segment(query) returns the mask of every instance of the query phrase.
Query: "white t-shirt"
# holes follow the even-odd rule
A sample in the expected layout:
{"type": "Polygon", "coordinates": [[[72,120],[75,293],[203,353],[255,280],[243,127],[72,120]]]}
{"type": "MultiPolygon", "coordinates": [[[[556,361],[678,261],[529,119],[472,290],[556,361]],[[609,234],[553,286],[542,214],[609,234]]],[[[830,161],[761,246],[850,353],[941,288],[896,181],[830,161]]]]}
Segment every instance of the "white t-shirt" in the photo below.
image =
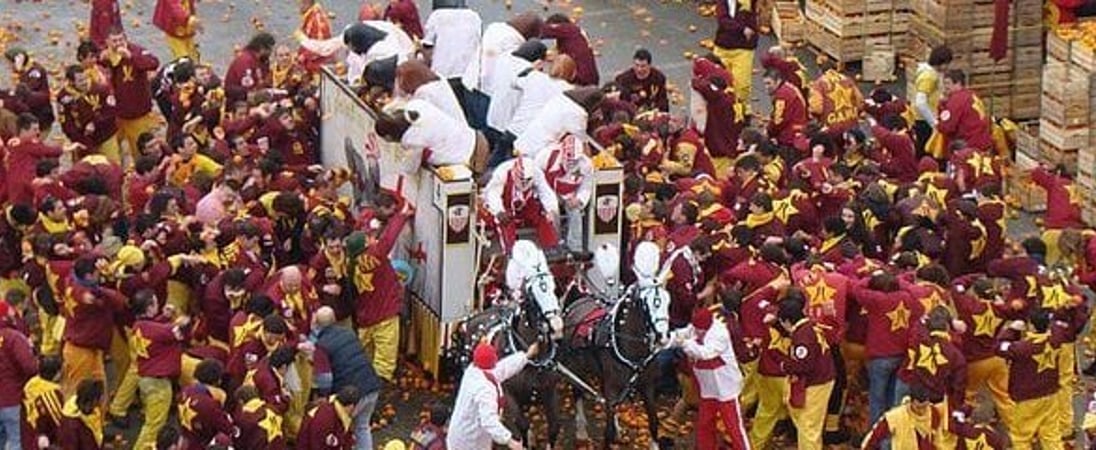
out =
{"type": "Polygon", "coordinates": [[[385,21],[365,21],[363,23],[386,33],[385,38],[375,44],[363,55],[359,55],[353,52],[348,52],[346,60],[347,70],[347,80],[352,83],[357,82],[362,76],[367,65],[374,61],[397,56],[397,63],[401,63],[413,57],[415,52],[415,45],[410,36],[395,24],[385,21]]]}
{"type": "Polygon", "coordinates": [[[413,99],[417,99],[424,100],[432,104],[460,123],[467,125],[466,119],[460,105],[452,88],[446,80],[441,79],[419,86],[411,97],[413,99]]]}
{"type": "Polygon", "coordinates": [[[423,46],[433,47],[431,67],[439,76],[446,79],[463,78],[466,84],[474,87],[478,84],[479,68],[479,60],[482,20],[476,11],[466,8],[457,9],[447,8],[433,11],[427,19],[424,28],[423,46]]]}
{"type": "Polygon", "coordinates": [[[526,40],[522,34],[505,22],[497,22],[488,25],[484,31],[481,44],[480,73],[480,88],[491,85],[492,72],[495,67],[495,59],[502,55],[507,55],[518,49],[526,40]]]}
{"type": "Polygon", "coordinates": [[[496,58],[491,83],[483,85],[483,92],[490,97],[486,120],[487,124],[492,128],[499,131],[506,131],[518,104],[521,95],[515,84],[519,73],[533,66],[526,59],[507,54],[496,58]]]}
{"type": "Polygon", "coordinates": [[[519,155],[534,157],[539,153],[568,133],[580,136],[585,136],[588,119],[588,114],[584,109],[564,94],[560,93],[549,100],[540,110],[529,123],[525,130],[518,136],[514,143],[514,149],[519,155]]]}
{"type": "Polygon", "coordinates": [[[524,76],[518,76],[513,85],[517,88],[519,100],[510,120],[507,130],[517,136],[524,132],[528,125],[534,118],[548,103],[551,99],[571,88],[569,84],[562,80],[554,79],[541,71],[532,71],[524,76]]]}
{"type": "Polygon", "coordinates": [[[404,148],[420,159],[423,151],[427,149],[431,150],[431,155],[426,161],[429,165],[440,166],[459,164],[468,164],[476,144],[475,131],[466,124],[458,121],[428,101],[413,98],[404,106],[405,110],[417,112],[419,116],[407,130],[401,139],[401,144],[404,148]]]}

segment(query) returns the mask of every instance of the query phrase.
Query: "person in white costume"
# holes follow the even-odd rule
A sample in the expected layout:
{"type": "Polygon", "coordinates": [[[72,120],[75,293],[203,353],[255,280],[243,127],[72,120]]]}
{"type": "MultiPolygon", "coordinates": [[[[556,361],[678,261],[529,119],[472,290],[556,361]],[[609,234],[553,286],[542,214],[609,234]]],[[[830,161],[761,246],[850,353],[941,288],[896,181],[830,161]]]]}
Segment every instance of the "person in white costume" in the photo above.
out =
{"type": "Polygon", "coordinates": [[[520,450],[524,446],[499,420],[506,405],[502,384],[508,379],[520,372],[531,358],[535,357],[539,349],[539,343],[533,343],[526,352],[511,355],[499,361],[496,350],[490,343],[480,342],[473,351],[473,364],[463,374],[449,425],[446,445],[449,450],[488,450],[495,444],[507,446],[510,450],[520,450]]]}
{"type": "Polygon", "coordinates": [[[537,165],[544,173],[548,183],[556,193],[560,204],[560,209],[566,212],[567,220],[564,236],[564,244],[573,251],[583,250],[583,214],[592,196],[594,188],[594,169],[592,161],[585,153],[582,139],[574,135],[566,135],[562,140],[551,146],[548,150],[538,153],[536,159],[537,165]]]}

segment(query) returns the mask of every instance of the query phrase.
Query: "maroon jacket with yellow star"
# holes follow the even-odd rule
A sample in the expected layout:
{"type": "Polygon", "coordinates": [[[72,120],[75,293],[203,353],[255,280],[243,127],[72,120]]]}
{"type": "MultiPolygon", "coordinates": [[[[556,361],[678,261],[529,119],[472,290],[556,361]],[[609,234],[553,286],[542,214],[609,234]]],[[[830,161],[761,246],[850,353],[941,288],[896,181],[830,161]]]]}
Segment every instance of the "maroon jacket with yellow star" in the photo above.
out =
{"type": "Polygon", "coordinates": [[[186,336],[181,328],[177,328],[173,323],[164,320],[150,319],[141,319],[134,324],[132,342],[132,347],[137,356],[137,367],[138,373],[141,377],[164,378],[174,378],[179,376],[181,372],[182,343],[186,336]]]}
{"type": "Polygon", "coordinates": [[[804,318],[795,325],[790,337],[791,342],[789,356],[783,361],[782,368],[791,377],[789,402],[792,407],[800,408],[805,406],[807,388],[832,382],[836,374],[834,363],[830,348],[817,324],[809,319],[804,318]]]}
{"type": "Polygon", "coordinates": [[[332,450],[353,448],[354,439],[353,416],[352,406],[341,406],[333,396],[319,402],[303,418],[297,438],[297,449],[302,450],[332,450]]]}
{"type": "MultiPolygon", "coordinates": [[[[187,450],[203,450],[210,441],[219,433],[234,435],[234,426],[232,418],[224,409],[222,401],[216,398],[210,388],[201,384],[194,384],[183,389],[178,406],[179,412],[180,430],[188,443],[187,450]]],[[[242,447],[245,448],[262,448],[261,447],[242,447]]]]}
{"type": "Polygon", "coordinates": [[[74,142],[82,144],[90,149],[94,149],[115,135],[117,131],[116,119],[117,111],[115,98],[108,88],[100,85],[94,85],[86,92],[80,92],[74,89],[67,87],[58,94],[60,121],[64,135],[74,142]],[[94,127],[89,133],[88,129],[89,125],[94,127]]]}
{"type": "Polygon", "coordinates": [[[63,281],[62,311],[66,319],[63,336],[65,343],[91,349],[109,350],[113,334],[114,314],[125,310],[126,298],[113,289],[88,286],[71,276],[63,281]]]}
{"type": "Polygon", "coordinates": [[[872,337],[866,341],[866,356],[870,358],[899,357],[904,355],[908,344],[910,326],[923,314],[920,303],[914,300],[908,292],[901,290],[890,292],[879,291],[869,288],[866,279],[857,283],[853,290],[853,297],[867,314],[867,336],[872,337]]]}
{"type": "Polygon", "coordinates": [[[272,410],[260,399],[254,399],[238,407],[234,416],[236,425],[240,431],[235,440],[235,448],[248,449],[283,450],[287,448],[284,436],[280,428],[282,422],[281,416],[272,410]]]}
{"type": "Polygon", "coordinates": [[[1008,392],[1011,399],[1017,402],[1045,397],[1057,393],[1060,387],[1058,358],[1062,343],[1066,341],[1062,336],[1064,327],[1056,323],[1052,323],[1049,330],[1045,333],[1026,332],[1022,333],[1007,326],[1003,327],[998,335],[997,353],[1009,361],[1009,375],[1008,392]]]}
{"type": "Polygon", "coordinates": [[[947,398],[948,402],[953,408],[961,405],[965,397],[967,364],[964,355],[952,340],[946,331],[930,331],[919,321],[914,327],[909,348],[905,360],[898,373],[900,379],[909,384],[920,384],[941,398],[947,398]]]}

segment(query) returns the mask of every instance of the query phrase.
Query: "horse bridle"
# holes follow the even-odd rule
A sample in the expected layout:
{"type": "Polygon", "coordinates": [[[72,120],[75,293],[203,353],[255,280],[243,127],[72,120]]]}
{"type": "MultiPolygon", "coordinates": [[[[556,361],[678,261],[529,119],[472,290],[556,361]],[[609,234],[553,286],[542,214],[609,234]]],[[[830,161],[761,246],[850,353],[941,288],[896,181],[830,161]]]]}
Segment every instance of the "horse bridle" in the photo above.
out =
{"type": "MultiPolygon", "coordinates": [[[[551,334],[549,321],[555,317],[560,317],[561,312],[559,308],[547,311],[542,310],[540,303],[532,295],[534,283],[538,283],[537,287],[544,292],[548,291],[547,281],[550,275],[544,271],[528,278],[525,282],[521,304],[513,310],[511,317],[507,321],[507,342],[509,347],[516,351],[523,351],[530,346],[516,331],[515,320],[525,320],[527,325],[537,331],[538,337],[551,334]]],[[[554,362],[558,346],[551,338],[547,339],[548,347],[547,357],[530,360],[528,364],[538,368],[550,367],[554,362]]]]}

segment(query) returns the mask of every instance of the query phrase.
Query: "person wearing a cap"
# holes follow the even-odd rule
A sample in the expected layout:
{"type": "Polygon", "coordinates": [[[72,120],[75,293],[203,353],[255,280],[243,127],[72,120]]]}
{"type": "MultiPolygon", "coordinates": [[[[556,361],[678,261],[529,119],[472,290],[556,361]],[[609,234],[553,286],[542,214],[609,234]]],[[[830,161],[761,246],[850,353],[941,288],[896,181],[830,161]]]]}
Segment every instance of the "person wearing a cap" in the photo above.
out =
{"type": "Polygon", "coordinates": [[[505,397],[502,385],[506,380],[519,373],[539,351],[539,343],[534,343],[523,353],[516,353],[499,361],[497,352],[493,345],[486,341],[478,343],[473,352],[473,365],[464,372],[456,398],[446,442],[447,447],[452,450],[477,450],[491,448],[492,444],[504,445],[513,450],[519,450],[523,448],[522,440],[515,437],[502,423],[500,419],[504,407],[505,397]]]}
{"type": "Polygon", "coordinates": [[[517,237],[517,231],[520,226],[530,226],[536,228],[537,242],[542,248],[549,249],[558,245],[559,239],[555,224],[560,212],[556,194],[544,173],[530,157],[518,157],[500,164],[494,171],[490,180],[484,190],[486,209],[493,216],[500,238],[506,249],[512,247],[517,237]]]}
{"type": "Polygon", "coordinates": [[[722,319],[717,320],[710,309],[702,306],[695,309],[692,315],[691,326],[675,333],[674,344],[680,347],[691,360],[693,373],[698,383],[700,400],[696,425],[696,447],[701,449],[716,448],[719,441],[716,425],[717,414],[734,449],[748,450],[750,446],[745,430],[743,417],[738,402],[738,397],[742,391],[743,379],[730,338],[727,326],[722,319]]]}

